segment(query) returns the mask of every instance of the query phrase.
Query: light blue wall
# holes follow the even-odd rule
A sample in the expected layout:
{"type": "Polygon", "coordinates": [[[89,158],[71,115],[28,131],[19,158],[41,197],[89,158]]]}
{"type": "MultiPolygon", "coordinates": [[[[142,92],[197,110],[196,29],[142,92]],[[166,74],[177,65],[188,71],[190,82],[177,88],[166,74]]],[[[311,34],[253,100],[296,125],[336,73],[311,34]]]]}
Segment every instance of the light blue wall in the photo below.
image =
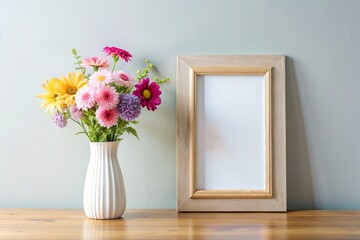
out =
{"type": "Polygon", "coordinates": [[[76,47],[82,56],[98,55],[104,45],[115,45],[129,50],[134,56],[132,63],[124,65],[125,69],[133,71],[142,67],[142,61],[148,57],[157,65],[160,75],[171,77],[173,81],[165,87],[163,97],[164,103],[156,113],[143,112],[139,129],[140,141],[127,136],[119,151],[121,165],[126,182],[129,208],[174,208],[176,200],[175,121],[175,105],[176,55],[187,54],[283,54],[287,56],[287,122],[288,204],[290,209],[312,208],[325,209],[351,209],[360,208],[360,124],[360,80],[358,72],[360,64],[360,1],[318,1],[194,0],[170,0],[96,1],[86,0],[72,1],[48,0],[36,1],[0,0],[0,120],[0,207],[36,207],[81,208],[83,184],[89,156],[87,139],[83,136],[74,136],[77,127],[71,126],[64,130],[57,129],[50,120],[38,107],[39,100],[34,97],[42,91],[40,84],[46,79],[64,74],[73,69],[71,48],[76,47]]]}

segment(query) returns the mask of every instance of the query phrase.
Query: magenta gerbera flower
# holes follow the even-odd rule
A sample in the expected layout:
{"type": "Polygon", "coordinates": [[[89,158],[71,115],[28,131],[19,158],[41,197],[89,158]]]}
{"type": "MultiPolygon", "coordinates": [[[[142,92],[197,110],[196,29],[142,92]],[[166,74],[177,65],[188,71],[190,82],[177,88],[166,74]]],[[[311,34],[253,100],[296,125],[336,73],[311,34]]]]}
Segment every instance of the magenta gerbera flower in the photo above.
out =
{"type": "Polygon", "coordinates": [[[90,58],[86,58],[82,61],[81,66],[82,67],[86,68],[92,66],[90,67],[101,68],[105,68],[109,67],[108,61],[107,59],[103,59],[100,57],[92,57],[90,58]]]}
{"type": "Polygon", "coordinates": [[[96,118],[100,125],[104,127],[110,128],[110,127],[115,125],[116,124],[119,117],[119,116],[118,112],[116,108],[112,109],[105,109],[99,108],[96,112],[96,118]]]}
{"type": "Polygon", "coordinates": [[[153,111],[157,109],[157,105],[161,105],[161,100],[160,96],[162,92],[160,90],[160,86],[155,82],[151,82],[149,85],[149,78],[145,78],[140,81],[140,83],[135,85],[136,90],[135,88],[133,95],[138,96],[140,99],[141,106],[144,107],[146,106],[148,110],[152,110],[153,111]]]}
{"type": "Polygon", "coordinates": [[[110,56],[123,59],[126,62],[131,61],[132,56],[128,51],[115,47],[111,47],[107,46],[103,48],[103,52],[108,56],[110,56]]]}
{"type": "Polygon", "coordinates": [[[95,95],[95,100],[98,104],[100,106],[98,107],[106,110],[111,109],[116,107],[119,101],[119,95],[114,87],[107,85],[103,85],[101,86],[100,86],[95,95]]]}

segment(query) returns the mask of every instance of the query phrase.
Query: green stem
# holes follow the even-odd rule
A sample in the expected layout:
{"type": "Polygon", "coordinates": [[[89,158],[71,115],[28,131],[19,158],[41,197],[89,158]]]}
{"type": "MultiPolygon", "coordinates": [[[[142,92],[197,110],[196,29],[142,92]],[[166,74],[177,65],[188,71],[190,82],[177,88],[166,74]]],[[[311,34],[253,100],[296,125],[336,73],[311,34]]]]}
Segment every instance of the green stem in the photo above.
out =
{"type": "Polygon", "coordinates": [[[113,130],[113,134],[112,139],[113,137],[113,141],[116,141],[116,137],[117,139],[116,134],[116,130],[117,132],[116,125],[113,130]]]}
{"type": "Polygon", "coordinates": [[[113,57],[114,63],[111,73],[112,72],[115,70],[115,67],[119,59],[119,58],[115,56],[113,57]]]}
{"type": "Polygon", "coordinates": [[[81,65],[81,63],[79,59],[77,59],[77,62],[81,71],[83,74],[84,76],[86,71],[85,69],[85,67],[84,69],[81,65]]]}
{"type": "Polygon", "coordinates": [[[87,132],[85,127],[82,125],[84,124],[82,124],[78,121],[77,121],[70,117],[70,119],[76,123],[81,127],[88,138],[90,139],[90,138],[87,132]]]}
{"type": "Polygon", "coordinates": [[[80,69],[83,74],[84,75],[85,75],[86,69],[81,66],[80,58],[81,57],[77,55],[77,53],[76,49],[72,49],[72,53],[74,56],[77,62],[77,65],[78,63],[80,69]]]}

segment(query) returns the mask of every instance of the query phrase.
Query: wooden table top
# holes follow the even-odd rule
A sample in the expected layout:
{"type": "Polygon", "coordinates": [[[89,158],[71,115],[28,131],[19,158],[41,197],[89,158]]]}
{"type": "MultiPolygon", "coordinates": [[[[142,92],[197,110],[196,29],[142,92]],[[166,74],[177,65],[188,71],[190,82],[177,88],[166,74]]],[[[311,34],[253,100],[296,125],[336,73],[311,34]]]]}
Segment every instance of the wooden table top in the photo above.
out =
{"type": "Polygon", "coordinates": [[[317,239],[360,239],[360,210],[354,211],[339,211],[317,210],[297,211],[285,213],[179,213],[174,210],[127,210],[122,219],[110,220],[94,220],[86,218],[82,210],[74,210],[64,209],[60,210],[46,209],[0,209],[0,240],[23,239],[45,240],[58,239],[144,239],[202,239],[206,240],[217,239],[259,239],[266,240],[275,239],[279,240],[284,239],[317,239]]]}

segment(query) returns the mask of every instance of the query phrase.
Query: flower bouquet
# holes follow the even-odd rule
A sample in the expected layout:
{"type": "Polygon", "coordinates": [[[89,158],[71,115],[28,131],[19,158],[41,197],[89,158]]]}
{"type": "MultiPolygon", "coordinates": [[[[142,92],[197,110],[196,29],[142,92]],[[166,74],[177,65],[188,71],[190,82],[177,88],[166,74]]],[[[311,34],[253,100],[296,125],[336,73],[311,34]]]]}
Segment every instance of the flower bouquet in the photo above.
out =
{"type": "Polygon", "coordinates": [[[127,63],[132,60],[132,56],[128,51],[115,47],[104,47],[103,52],[113,60],[111,71],[108,58],[96,57],[90,57],[82,60],[75,49],[71,50],[77,64],[76,72],[71,72],[66,76],[58,78],[52,78],[42,85],[46,92],[37,96],[43,100],[40,106],[47,112],[51,114],[53,120],[58,127],[62,128],[66,127],[69,120],[73,121],[81,127],[81,131],[76,134],[84,134],[89,138],[91,154],[84,187],[84,210],[87,217],[98,219],[109,219],[121,217],[125,210],[126,202],[124,183],[117,157],[117,149],[124,133],[131,134],[138,138],[137,132],[132,126],[139,123],[135,120],[139,117],[143,108],[154,112],[161,103],[161,94],[160,85],[168,81],[168,78],[159,79],[155,77],[151,81],[149,75],[154,65],[145,60],[146,66],[143,70],[138,70],[135,77],[123,70],[116,70],[117,63],[121,60],[127,63]]]}
{"type": "Polygon", "coordinates": [[[82,131],[77,134],[84,133],[91,142],[99,142],[120,141],[123,134],[127,133],[138,137],[136,130],[131,126],[138,123],[135,119],[141,114],[141,110],[145,107],[149,110],[154,111],[161,102],[160,94],[161,96],[160,84],[167,82],[168,78],[159,79],[155,77],[154,81],[150,81],[149,74],[154,65],[146,61],[146,68],[142,70],[138,70],[136,79],[130,74],[122,70],[114,70],[120,59],[127,63],[132,60],[132,55],[125,50],[115,47],[104,47],[103,51],[107,56],[111,56],[113,60],[113,67],[109,70],[110,65],[108,60],[100,57],[90,57],[83,60],[78,55],[76,49],[72,50],[79,72],[71,72],[66,76],[58,78],[52,78],[42,85],[46,92],[37,96],[43,100],[40,106],[47,112],[51,114],[53,120],[58,127],[63,128],[67,126],[68,120],[71,120],[80,126],[82,131]],[[93,73],[88,73],[89,68],[93,70],[93,73]]]}

